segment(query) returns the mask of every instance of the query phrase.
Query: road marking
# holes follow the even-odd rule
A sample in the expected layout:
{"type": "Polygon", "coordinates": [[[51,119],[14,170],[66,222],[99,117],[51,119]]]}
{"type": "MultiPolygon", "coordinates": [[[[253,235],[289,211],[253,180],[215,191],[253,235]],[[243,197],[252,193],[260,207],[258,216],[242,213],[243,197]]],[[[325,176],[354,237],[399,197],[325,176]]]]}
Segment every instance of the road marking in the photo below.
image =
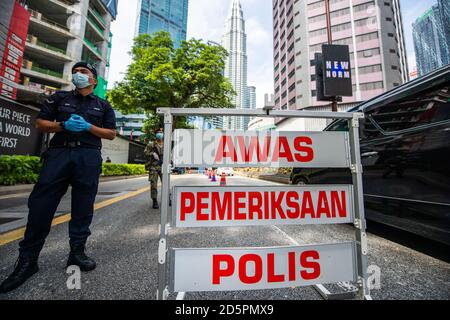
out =
{"type": "Polygon", "coordinates": [[[177,295],[176,300],[184,300],[185,298],[185,292],[179,292],[177,295]]]}
{"type": "MultiPolygon", "coordinates": [[[[94,204],[94,212],[102,208],[109,206],[113,204],[136,196],[149,191],[151,187],[145,187],[129,193],[94,204]]],[[[0,235],[0,246],[2,246],[9,243],[23,238],[26,227],[20,228],[0,235]]],[[[70,221],[71,217],[71,213],[68,213],[57,217],[53,219],[51,227],[70,221]]]]}
{"type": "Polygon", "coordinates": [[[0,200],[8,199],[13,198],[21,197],[23,196],[27,196],[31,193],[29,192],[25,193],[12,194],[0,196],[0,200]]]}
{"type": "Polygon", "coordinates": [[[291,237],[286,233],[276,226],[271,226],[273,230],[274,229],[277,232],[281,234],[288,239],[291,243],[292,244],[298,246],[300,245],[296,240],[291,237]]]}

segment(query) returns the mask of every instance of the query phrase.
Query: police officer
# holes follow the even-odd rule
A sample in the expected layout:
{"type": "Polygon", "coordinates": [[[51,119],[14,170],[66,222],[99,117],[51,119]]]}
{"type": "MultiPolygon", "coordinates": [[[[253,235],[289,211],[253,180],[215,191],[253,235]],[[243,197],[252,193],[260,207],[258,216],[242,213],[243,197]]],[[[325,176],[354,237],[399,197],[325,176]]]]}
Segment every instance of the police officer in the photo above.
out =
{"type": "Polygon", "coordinates": [[[159,209],[157,198],[157,188],[158,176],[162,180],[162,171],[161,171],[163,160],[163,141],[164,135],[162,129],[159,129],[156,133],[156,141],[148,143],[144,152],[147,159],[146,167],[149,171],[149,180],[151,184],[151,197],[153,204],[152,209],[159,209]]]}
{"type": "Polygon", "coordinates": [[[114,111],[108,102],[93,95],[93,91],[97,83],[97,70],[91,65],[84,62],[77,62],[72,69],[72,81],[76,88],[72,91],[59,91],[44,102],[36,122],[36,128],[45,133],[55,133],[50,143],[50,147],[43,157],[44,163],[38,180],[28,200],[29,214],[24,238],[19,244],[19,257],[14,271],[0,286],[0,293],[8,292],[18,287],[38,271],[38,257],[50,230],[54,214],[62,198],[71,184],[72,187],[72,201],[71,220],[69,224],[70,250],[67,265],[77,265],[83,271],[90,271],[96,268],[96,262],[85,254],[85,246],[87,239],[91,233],[89,228],[93,217],[94,202],[97,192],[102,163],[101,150],[101,138],[112,140],[116,137],[115,116],[114,111]]]}

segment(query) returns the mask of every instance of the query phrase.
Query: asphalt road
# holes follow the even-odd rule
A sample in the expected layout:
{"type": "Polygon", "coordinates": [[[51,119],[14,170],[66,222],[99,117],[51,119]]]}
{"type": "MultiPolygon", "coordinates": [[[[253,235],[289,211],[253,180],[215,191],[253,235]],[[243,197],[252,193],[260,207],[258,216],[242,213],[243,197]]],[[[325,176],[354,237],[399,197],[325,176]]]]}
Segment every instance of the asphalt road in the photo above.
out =
{"type": "MultiPolygon", "coordinates": [[[[66,272],[65,265],[69,248],[66,222],[53,227],[40,258],[40,271],[21,287],[7,295],[0,295],[0,299],[154,299],[157,286],[157,259],[159,211],[150,209],[149,193],[146,192],[118,201],[116,197],[125,197],[131,192],[147,187],[149,182],[145,178],[102,183],[96,203],[103,203],[102,207],[97,209],[91,229],[93,233],[88,242],[88,254],[96,259],[98,266],[94,272],[82,273],[81,290],[69,290],[65,284],[69,276],[66,272]]],[[[378,232],[374,234],[368,232],[369,264],[381,267],[381,290],[372,290],[372,298],[377,299],[450,299],[450,264],[426,254],[386,239],[378,232]]],[[[196,248],[209,247],[234,247],[281,246],[285,245],[335,242],[352,239],[352,227],[345,225],[331,226],[300,226],[227,228],[221,229],[174,229],[170,231],[171,246],[196,248]]],[[[206,293],[187,293],[185,299],[321,299],[320,295],[311,287],[272,290],[206,293]]],[[[0,282],[12,271],[17,255],[18,240],[0,246],[0,282]]],[[[26,195],[17,198],[0,200],[0,212],[12,211],[26,213],[26,195]]],[[[212,185],[205,176],[185,175],[172,177],[173,184],[182,185],[212,185]]],[[[228,178],[228,185],[273,185],[274,183],[239,177],[228,178]]],[[[58,209],[61,214],[70,211],[70,197],[66,196],[58,209]]]]}

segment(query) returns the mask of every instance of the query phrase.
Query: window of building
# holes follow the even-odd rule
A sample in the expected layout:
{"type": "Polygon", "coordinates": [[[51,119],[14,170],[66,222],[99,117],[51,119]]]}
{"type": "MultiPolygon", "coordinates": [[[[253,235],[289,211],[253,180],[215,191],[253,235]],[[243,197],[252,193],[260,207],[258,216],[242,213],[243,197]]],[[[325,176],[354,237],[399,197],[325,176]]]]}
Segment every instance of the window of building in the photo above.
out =
{"type": "Polygon", "coordinates": [[[379,81],[381,82],[372,82],[360,84],[360,89],[363,91],[367,91],[371,90],[382,89],[383,87],[383,82],[379,81]]]}
{"type": "Polygon", "coordinates": [[[294,70],[290,72],[288,76],[288,79],[291,79],[295,74],[295,70],[294,70]]]}
{"type": "Polygon", "coordinates": [[[378,32],[372,32],[374,33],[370,33],[356,36],[356,40],[358,43],[373,40],[378,38],[378,32]]]}
{"type": "Polygon", "coordinates": [[[380,54],[380,50],[379,48],[375,48],[373,49],[369,49],[361,51],[358,51],[357,56],[358,54],[358,58],[366,58],[379,55],[380,54]]]}
{"type": "Polygon", "coordinates": [[[295,57],[293,56],[288,62],[289,67],[295,60],[295,57]]]}
{"type": "Polygon", "coordinates": [[[356,5],[353,7],[355,12],[365,11],[370,8],[373,8],[375,5],[374,1],[370,1],[372,2],[363,3],[365,4],[356,5]]]}
{"type": "Polygon", "coordinates": [[[380,72],[382,69],[380,64],[376,65],[361,67],[359,69],[359,73],[361,74],[365,74],[377,72],[380,72]]]}
{"type": "Polygon", "coordinates": [[[292,92],[295,88],[295,83],[293,84],[288,88],[288,92],[292,92]]]}
{"type": "Polygon", "coordinates": [[[317,1],[319,2],[312,3],[308,5],[308,10],[312,10],[320,8],[325,5],[323,0],[321,1],[317,1]]]}

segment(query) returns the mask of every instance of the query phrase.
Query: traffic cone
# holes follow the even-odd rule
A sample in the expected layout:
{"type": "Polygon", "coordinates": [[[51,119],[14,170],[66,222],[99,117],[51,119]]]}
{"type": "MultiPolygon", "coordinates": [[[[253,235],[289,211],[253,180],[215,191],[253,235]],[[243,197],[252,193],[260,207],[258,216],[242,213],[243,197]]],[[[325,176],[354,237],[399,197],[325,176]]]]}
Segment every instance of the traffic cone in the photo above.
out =
{"type": "Polygon", "coordinates": [[[212,174],[211,182],[217,182],[215,172],[213,169],[212,174]]]}
{"type": "Polygon", "coordinates": [[[220,186],[225,186],[226,184],[226,177],[225,173],[222,173],[220,182],[220,186]]]}

